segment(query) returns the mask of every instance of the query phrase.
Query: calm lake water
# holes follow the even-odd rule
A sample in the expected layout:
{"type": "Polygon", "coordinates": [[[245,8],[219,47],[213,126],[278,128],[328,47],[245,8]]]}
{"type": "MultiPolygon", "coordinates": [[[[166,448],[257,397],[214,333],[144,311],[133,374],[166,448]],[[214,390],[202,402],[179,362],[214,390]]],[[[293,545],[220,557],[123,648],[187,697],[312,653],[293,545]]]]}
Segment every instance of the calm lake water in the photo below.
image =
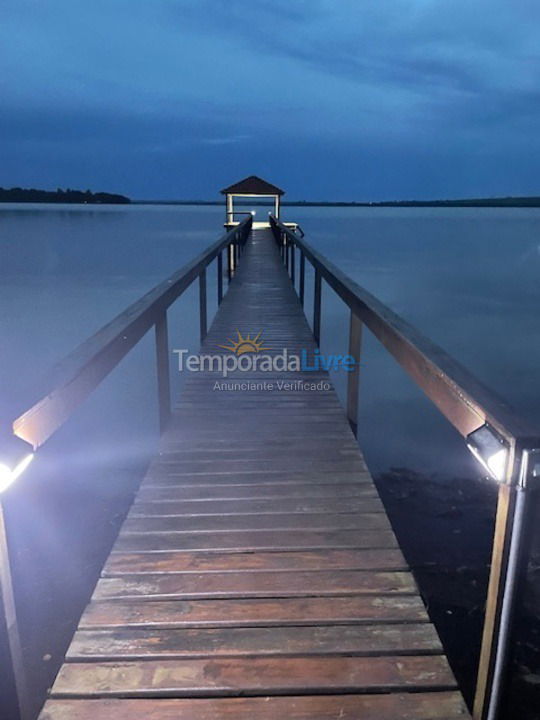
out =
{"type": "MultiPolygon", "coordinates": [[[[300,222],[309,241],[351,276],[441,346],[529,417],[540,420],[540,317],[538,313],[540,265],[540,209],[285,208],[285,218],[300,222]]],[[[24,405],[48,368],[117,313],[216,238],[220,232],[223,213],[221,207],[123,206],[91,207],[40,205],[0,205],[0,331],[3,341],[0,371],[2,414],[24,405]]],[[[444,421],[433,423],[438,416],[388,355],[367,338],[365,345],[361,397],[363,445],[374,471],[396,463],[445,472],[459,460],[450,453],[434,452],[434,445],[454,434],[444,421]]],[[[324,292],[323,351],[346,350],[348,311],[328,287],[324,292]]],[[[171,321],[171,345],[195,347],[197,322],[194,291],[174,305],[171,321]]],[[[152,392],[143,398],[150,373],[136,372],[136,381],[128,385],[146,404],[153,402],[152,392]]],[[[153,362],[149,342],[147,352],[139,352],[138,361],[153,362]]],[[[119,378],[102,394],[108,398],[118,390],[119,378]]],[[[121,407],[110,403],[109,411],[121,413],[121,407]]],[[[125,363],[141,367],[129,357],[125,363]]]]}
{"type": "MultiPolygon", "coordinates": [[[[285,208],[284,218],[300,222],[309,241],[367,289],[435,341],[532,420],[540,422],[540,283],[540,209],[285,208]]],[[[46,446],[26,476],[6,494],[6,509],[13,548],[16,582],[35,703],[38,708],[111,545],[158,435],[153,346],[150,335],[128,356],[62,430],[46,446]]],[[[129,206],[104,207],[0,205],[0,417],[5,423],[32,400],[48,368],[117,313],[220,236],[223,213],[222,207],[129,206]]],[[[374,340],[365,338],[361,387],[361,443],[373,472],[400,465],[446,478],[456,474],[479,474],[460,438],[374,340]]],[[[197,288],[191,289],[170,311],[171,347],[198,347],[197,288]]],[[[323,296],[322,352],[346,352],[348,311],[327,287],[323,296]]],[[[215,311],[215,272],[209,274],[210,312],[215,311]]],[[[175,390],[180,391],[181,378],[174,376],[175,390]]],[[[342,394],[342,377],[335,380],[342,394]]]]}

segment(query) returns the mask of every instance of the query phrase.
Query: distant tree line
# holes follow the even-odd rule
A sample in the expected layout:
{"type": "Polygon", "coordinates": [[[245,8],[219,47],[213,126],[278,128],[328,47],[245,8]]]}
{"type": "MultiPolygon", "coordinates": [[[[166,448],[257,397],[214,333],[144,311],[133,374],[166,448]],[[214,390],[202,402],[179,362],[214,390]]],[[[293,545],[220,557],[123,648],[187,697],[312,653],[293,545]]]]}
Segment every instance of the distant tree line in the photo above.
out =
{"type": "MultiPolygon", "coordinates": [[[[370,202],[366,201],[308,201],[304,200],[294,201],[282,201],[282,206],[287,207],[540,207],[540,196],[520,197],[478,198],[449,200],[411,200],[370,202]]],[[[222,201],[194,200],[145,200],[133,202],[140,204],[187,205],[213,205],[218,206],[223,205],[222,201]]],[[[263,206],[273,207],[271,203],[258,200],[242,203],[254,207],[263,206]]]]}
{"type": "Polygon", "coordinates": [[[516,197],[508,197],[435,200],[405,200],[393,201],[355,202],[295,201],[282,202],[282,205],[297,206],[325,206],[348,207],[540,207],[540,196],[516,197]]]}
{"type": "Polygon", "coordinates": [[[56,191],[52,191],[33,189],[14,188],[8,189],[0,188],[0,202],[44,203],[93,204],[126,204],[132,202],[128,197],[118,194],[102,192],[98,192],[94,193],[89,190],[84,191],[74,190],[68,188],[64,190],[58,187],[56,191]]]}
{"type": "Polygon", "coordinates": [[[452,200],[414,201],[391,201],[370,203],[370,205],[378,206],[411,207],[540,207],[540,197],[536,196],[522,197],[513,197],[488,198],[477,198],[452,200]]]}

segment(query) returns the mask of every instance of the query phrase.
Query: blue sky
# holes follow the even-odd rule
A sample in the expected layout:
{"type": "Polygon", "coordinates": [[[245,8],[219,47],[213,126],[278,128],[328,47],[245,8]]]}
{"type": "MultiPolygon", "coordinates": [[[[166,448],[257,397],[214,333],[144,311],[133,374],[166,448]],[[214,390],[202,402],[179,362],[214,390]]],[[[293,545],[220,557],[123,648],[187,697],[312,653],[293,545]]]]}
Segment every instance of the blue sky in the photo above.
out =
{"type": "Polygon", "coordinates": [[[0,157],[0,185],[88,188],[124,192],[134,198],[215,198],[219,188],[249,174],[258,174],[283,187],[290,199],[360,200],[540,194],[540,4],[535,0],[252,0],[4,0],[0,5],[0,157]]]}

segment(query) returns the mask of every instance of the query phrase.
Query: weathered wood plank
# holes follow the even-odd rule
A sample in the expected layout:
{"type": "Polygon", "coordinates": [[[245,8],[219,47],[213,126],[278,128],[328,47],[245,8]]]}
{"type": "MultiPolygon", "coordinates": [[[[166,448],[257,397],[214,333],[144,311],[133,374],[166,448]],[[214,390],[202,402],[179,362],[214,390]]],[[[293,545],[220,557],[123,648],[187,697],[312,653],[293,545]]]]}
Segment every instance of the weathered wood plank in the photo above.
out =
{"type": "MultiPolygon", "coordinates": [[[[267,452],[284,450],[289,451],[297,448],[300,440],[305,450],[311,452],[312,449],[322,449],[332,452],[353,451],[357,456],[358,450],[357,444],[353,438],[347,436],[340,430],[335,430],[322,438],[314,436],[305,432],[301,435],[297,432],[290,436],[266,437],[252,434],[239,437],[234,443],[227,435],[227,431],[220,433],[209,447],[207,439],[191,437],[188,439],[180,437],[178,429],[172,434],[168,432],[162,438],[160,446],[160,457],[173,453],[178,453],[203,456],[234,455],[263,451],[267,452]]],[[[203,385],[193,391],[194,398],[198,398],[203,388],[209,387],[206,379],[203,385]]],[[[213,391],[208,391],[212,398],[217,397],[213,391]]],[[[227,403],[235,396],[231,393],[228,398],[227,403]]]]}
{"type": "MultiPolygon", "coordinates": [[[[145,485],[163,483],[182,484],[181,478],[191,478],[200,476],[219,477],[254,477],[259,476],[262,480],[286,476],[292,477],[301,476],[310,483],[314,477],[325,473],[328,477],[327,482],[332,482],[332,478],[338,476],[356,478],[351,482],[371,482],[370,478],[366,473],[365,468],[348,460],[337,462],[324,462],[314,460],[310,463],[291,463],[285,460],[276,463],[272,462],[273,470],[263,472],[260,468],[270,464],[268,459],[252,460],[248,463],[219,460],[213,459],[213,463],[202,463],[190,462],[183,465],[170,463],[153,464],[149,470],[145,485]],[[219,473],[215,470],[219,466],[219,473]]],[[[313,428],[314,434],[320,434],[318,428],[313,428]]],[[[229,414],[229,419],[220,421],[225,422],[231,419],[229,414]]],[[[263,427],[260,432],[265,432],[263,427]]]]}
{"type": "Polygon", "coordinates": [[[86,660],[91,658],[104,660],[123,659],[143,659],[195,657],[252,656],[326,655],[331,654],[363,656],[441,654],[442,647],[433,627],[429,623],[396,625],[389,624],[283,627],[257,627],[206,629],[148,629],[128,628],[109,630],[78,630],[65,656],[71,661],[86,660]]]}
{"type": "Polygon", "coordinates": [[[292,513],[359,513],[384,512],[383,505],[377,497],[364,497],[360,498],[352,498],[294,499],[296,498],[265,500],[223,500],[177,501],[173,500],[157,501],[139,501],[134,503],[129,514],[130,518],[141,516],[170,515],[217,515],[224,516],[228,515],[257,514],[267,513],[271,514],[292,513]]]}
{"type": "Polygon", "coordinates": [[[338,692],[380,692],[424,690],[449,690],[455,688],[455,681],[444,656],[350,657],[327,656],[322,658],[302,657],[257,658],[230,658],[159,660],[128,662],[89,662],[66,663],[61,669],[52,690],[53,697],[156,696],[173,697],[192,696],[221,697],[235,695],[253,695],[338,692]]]}
{"type": "Polygon", "coordinates": [[[123,524],[122,535],[133,533],[184,533],[226,531],[257,531],[270,530],[274,531],[312,529],[335,530],[333,529],[384,530],[390,531],[390,524],[385,514],[379,513],[348,513],[344,514],[320,513],[315,514],[305,513],[258,514],[190,516],[166,515],[155,517],[129,516],[123,524]]]}
{"type": "Polygon", "coordinates": [[[39,720],[144,720],[275,720],[279,718],[290,720],[465,720],[468,715],[463,699],[458,692],[447,691],[434,693],[398,693],[391,695],[344,695],[288,696],[206,699],[144,699],[52,700],[47,702],[39,720]]]}
{"type": "Polygon", "coordinates": [[[143,598],[171,597],[186,598],[219,597],[262,597],[320,595],[341,595],[365,593],[373,594],[404,593],[416,593],[417,589],[410,572],[374,572],[362,570],[358,571],[326,571],[270,572],[262,571],[252,572],[194,573],[125,575],[117,577],[100,579],[93,595],[94,600],[134,597],[143,598]]]}
{"type": "Polygon", "coordinates": [[[210,572],[272,570],[286,571],[313,570],[407,570],[407,565],[400,550],[394,549],[372,550],[332,550],[314,551],[225,553],[184,552],[140,553],[114,553],[110,556],[102,574],[103,578],[126,574],[198,572],[210,572]]]}
{"type": "Polygon", "coordinates": [[[374,622],[423,622],[429,620],[423,604],[417,595],[355,595],[349,596],[306,597],[259,599],[234,598],[234,600],[218,599],[159,601],[148,602],[144,600],[90,602],[81,620],[79,628],[84,629],[130,626],[163,627],[221,627],[228,626],[311,625],[344,624],[374,622]]]}
{"type": "Polygon", "coordinates": [[[230,499],[235,500],[276,499],[299,499],[303,500],[316,499],[329,499],[355,497],[376,497],[376,491],[372,483],[367,484],[351,483],[345,485],[293,483],[244,484],[236,478],[236,482],[229,479],[229,483],[225,485],[205,484],[204,478],[200,478],[198,483],[192,485],[186,485],[170,483],[165,485],[157,484],[156,486],[142,485],[137,497],[142,501],[173,500],[212,500],[216,501],[230,499]]]}
{"type": "MultiPolygon", "coordinates": [[[[178,462],[211,462],[219,452],[219,459],[227,458],[232,459],[240,457],[244,460],[250,459],[255,460],[267,459],[272,462],[276,451],[280,452],[281,457],[290,458],[294,457],[298,450],[298,439],[286,441],[282,438],[279,442],[269,443],[247,444],[246,441],[229,442],[225,445],[221,444],[209,451],[208,444],[199,448],[193,448],[192,444],[166,446],[153,461],[149,467],[171,465],[178,467],[178,462]]],[[[359,458],[357,446],[349,438],[345,440],[318,438],[312,436],[310,440],[306,439],[302,441],[303,450],[313,458],[319,458],[328,459],[333,458],[354,460],[355,464],[362,463],[366,473],[365,464],[359,458]]],[[[200,392],[195,394],[200,399],[200,392]]],[[[257,400],[258,404],[263,400],[257,400]]],[[[213,399],[214,393],[211,393],[213,399]]]]}
{"type": "Polygon", "coordinates": [[[285,533],[281,531],[238,531],[190,534],[186,533],[159,533],[121,534],[112,550],[119,552],[143,551],[202,550],[233,551],[260,550],[307,549],[311,550],[341,548],[397,548],[397,542],[392,532],[367,530],[363,531],[349,530],[318,531],[312,530],[290,530],[285,533]]]}
{"type": "MultiPolygon", "coordinates": [[[[306,472],[310,470],[345,472],[365,472],[365,466],[361,461],[350,458],[332,458],[331,460],[308,456],[302,457],[297,456],[288,457],[279,456],[273,459],[263,456],[259,458],[248,459],[236,458],[232,459],[222,458],[219,462],[220,470],[232,473],[250,471],[259,469],[262,463],[271,461],[275,471],[293,471],[300,470],[306,472]]],[[[155,462],[152,467],[152,473],[161,475],[162,471],[165,478],[168,469],[173,470],[175,474],[180,472],[191,473],[199,473],[214,469],[216,460],[212,457],[205,460],[177,460],[173,463],[155,462]]],[[[223,422],[230,421],[230,413],[222,418],[223,422]]]]}

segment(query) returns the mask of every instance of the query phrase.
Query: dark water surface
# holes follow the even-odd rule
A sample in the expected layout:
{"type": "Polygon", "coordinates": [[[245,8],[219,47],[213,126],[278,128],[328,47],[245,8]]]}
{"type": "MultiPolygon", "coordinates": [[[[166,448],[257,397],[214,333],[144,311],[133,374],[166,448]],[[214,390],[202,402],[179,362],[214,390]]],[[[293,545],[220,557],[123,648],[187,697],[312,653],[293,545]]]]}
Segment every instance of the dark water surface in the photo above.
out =
{"type": "MultiPolygon", "coordinates": [[[[440,345],[540,425],[540,318],[538,313],[540,262],[540,209],[286,208],[285,217],[302,223],[306,239],[360,283],[440,345]]],[[[36,711],[42,702],[115,536],[158,437],[153,345],[150,334],[119,366],[64,428],[48,443],[24,478],[5,494],[20,616],[36,711]]],[[[48,368],[124,308],[218,237],[224,213],[221,207],[134,206],[130,207],[0,206],[0,418],[6,423],[30,402],[48,368]]],[[[479,476],[461,439],[374,340],[365,341],[361,386],[361,443],[373,472],[384,472],[397,465],[445,479],[457,476],[479,476]]],[[[198,316],[197,288],[192,289],[170,310],[170,346],[197,348],[198,316]]],[[[323,296],[322,351],[346,352],[348,311],[327,287],[323,296]]],[[[215,309],[214,271],[209,272],[210,311],[215,309]]],[[[343,378],[335,377],[339,392],[343,391],[343,378]]],[[[247,333],[265,328],[240,328],[247,333]]],[[[473,532],[490,533],[484,526],[473,532]]],[[[176,390],[182,381],[174,375],[176,390]]]]}
{"type": "MultiPolygon", "coordinates": [[[[384,208],[355,209],[331,208],[290,209],[312,243],[359,283],[457,359],[492,389],[508,399],[518,410],[533,420],[540,421],[540,210],[500,209],[384,208]]],[[[384,470],[394,463],[425,471],[429,469],[444,474],[471,466],[458,436],[389,357],[368,335],[361,388],[361,415],[365,420],[361,441],[373,471],[384,470]]],[[[323,324],[322,343],[327,349],[345,341],[348,316],[341,302],[327,289],[327,323],[323,324]]]]}

